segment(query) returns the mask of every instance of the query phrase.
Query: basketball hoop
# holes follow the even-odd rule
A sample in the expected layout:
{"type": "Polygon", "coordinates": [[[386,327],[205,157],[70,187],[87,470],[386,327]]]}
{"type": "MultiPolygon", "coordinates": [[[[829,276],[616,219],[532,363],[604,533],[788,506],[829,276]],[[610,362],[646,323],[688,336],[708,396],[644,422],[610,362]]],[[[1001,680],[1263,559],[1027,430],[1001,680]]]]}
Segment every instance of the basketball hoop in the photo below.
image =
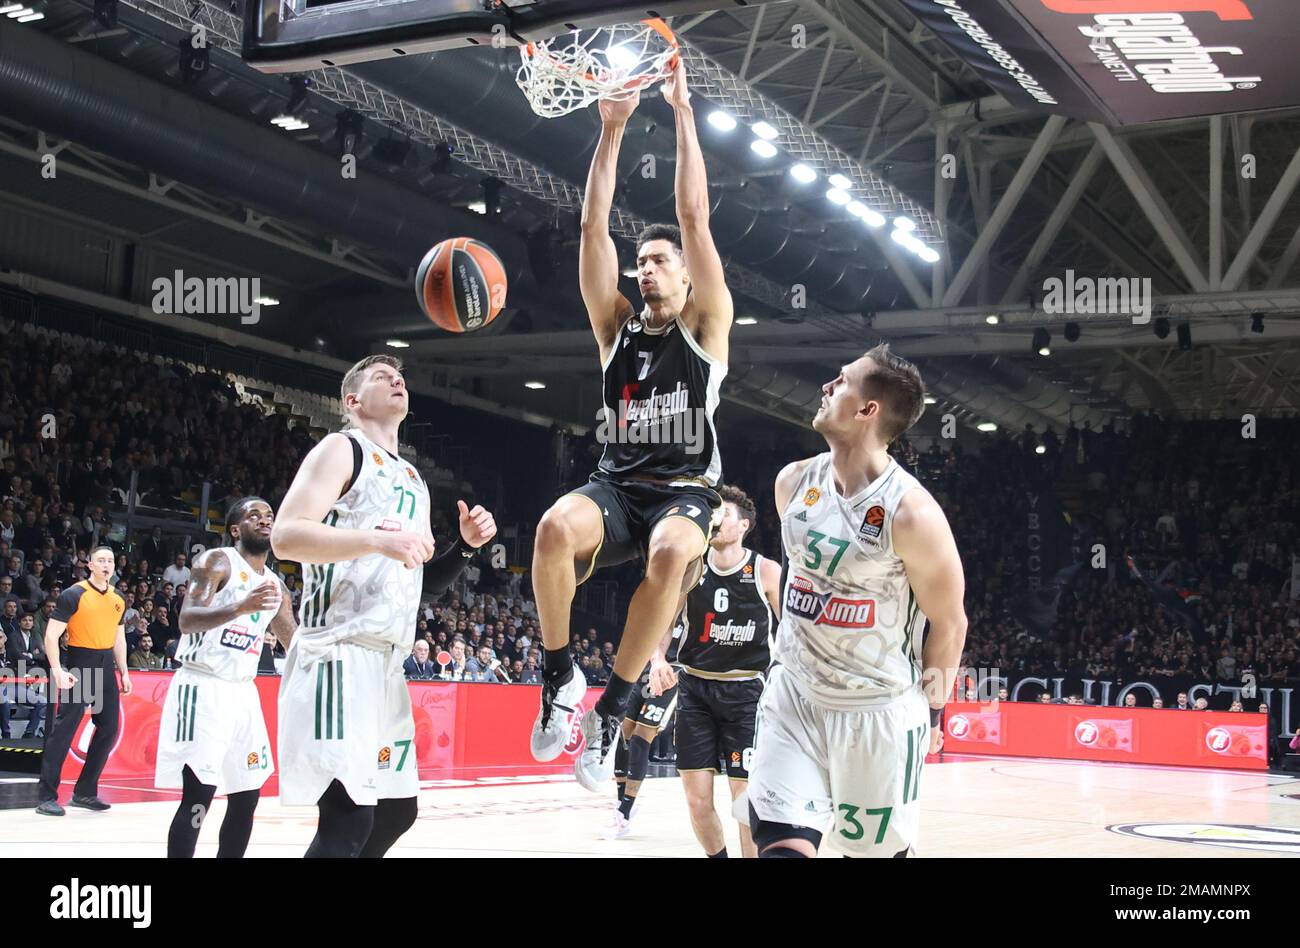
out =
{"type": "Polygon", "coordinates": [[[678,52],[678,44],[670,28],[661,19],[647,19],[634,24],[599,27],[585,34],[576,31],[550,40],[531,42],[520,48],[521,64],[515,79],[536,114],[547,118],[559,117],[603,99],[625,99],[671,74],[678,52]]]}

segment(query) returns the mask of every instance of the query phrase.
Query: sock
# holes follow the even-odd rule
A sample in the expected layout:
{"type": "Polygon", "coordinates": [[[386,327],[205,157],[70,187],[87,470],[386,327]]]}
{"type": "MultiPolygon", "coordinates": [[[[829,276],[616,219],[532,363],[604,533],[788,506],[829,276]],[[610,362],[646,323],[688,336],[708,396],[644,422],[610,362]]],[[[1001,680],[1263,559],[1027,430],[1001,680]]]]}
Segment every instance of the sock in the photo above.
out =
{"type": "Polygon", "coordinates": [[[636,800],[636,796],[630,796],[624,795],[619,804],[619,812],[623,815],[625,819],[630,819],[632,810],[636,800]]]}
{"type": "Polygon", "coordinates": [[[717,853],[709,854],[707,858],[714,859],[723,859],[728,858],[728,854],[726,849],[724,845],[724,848],[717,853]]]}
{"type": "Polygon", "coordinates": [[[611,677],[595,707],[600,714],[620,719],[626,716],[628,705],[637,683],[624,680],[615,673],[611,677]]]}
{"type": "Polygon", "coordinates": [[[574,667],[568,646],[553,650],[549,649],[544,649],[543,675],[546,682],[558,687],[568,683],[571,679],[574,672],[574,667]]]}

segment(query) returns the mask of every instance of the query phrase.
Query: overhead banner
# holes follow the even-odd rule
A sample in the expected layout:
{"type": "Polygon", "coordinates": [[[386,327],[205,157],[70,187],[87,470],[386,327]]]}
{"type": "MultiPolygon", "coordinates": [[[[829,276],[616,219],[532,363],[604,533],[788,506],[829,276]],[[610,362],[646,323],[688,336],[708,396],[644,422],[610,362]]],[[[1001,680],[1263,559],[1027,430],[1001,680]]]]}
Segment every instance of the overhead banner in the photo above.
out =
{"type": "Polygon", "coordinates": [[[903,0],[913,13],[1012,104],[1112,126],[1300,105],[1300,70],[1294,69],[1295,49],[1300,40],[1300,0],[903,0]]]}

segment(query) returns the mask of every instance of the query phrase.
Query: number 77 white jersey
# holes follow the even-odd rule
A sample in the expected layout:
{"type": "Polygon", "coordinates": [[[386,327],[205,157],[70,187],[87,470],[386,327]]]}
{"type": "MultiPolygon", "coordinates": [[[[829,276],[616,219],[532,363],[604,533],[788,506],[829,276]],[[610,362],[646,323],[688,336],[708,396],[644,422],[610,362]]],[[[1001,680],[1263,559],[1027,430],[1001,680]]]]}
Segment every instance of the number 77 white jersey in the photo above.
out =
{"type": "Polygon", "coordinates": [[[926,619],[919,609],[901,561],[892,546],[892,519],[903,496],[921,485],[893,459],[878,478],[851,498],[840,497],[834,485],[830,452],[815,457],[805,469],[781,517],[783,546],[787,561],[782,592],[783,609],[772,656],[816,703],[833,710],[854,710],[886,704],[920,686],[921,640],[926,619]]]}
{"type": "MultiPolygon", "coordinates": [[[[376,553],[347,561],[305,565],[298,636],[317,647],[347,641],[373,649],[408,648],[415,632],[424,568],[408,569],[400,562],[376,553]]],[[[430,530],[430,502],[428,490],[414,465],[390,453],[355,429],[343,432],[361,448],[361,463],[354,483],[333,505],[323,522],[344,529],[387,530],[426,533],[430,530]]]]}

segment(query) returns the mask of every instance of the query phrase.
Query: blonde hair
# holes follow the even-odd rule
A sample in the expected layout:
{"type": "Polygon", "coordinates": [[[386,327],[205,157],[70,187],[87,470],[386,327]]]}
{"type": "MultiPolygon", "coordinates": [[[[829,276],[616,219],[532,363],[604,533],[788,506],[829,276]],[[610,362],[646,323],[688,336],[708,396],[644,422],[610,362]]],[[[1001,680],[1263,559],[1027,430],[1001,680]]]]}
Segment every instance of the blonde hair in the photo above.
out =
{"type": "Polygon", "coordinates": [[[377,354],[366,357],[355,364],[345,375],[341,384],[342,420],[346,422],[351,420],[346,404],[346,395],[354,394],[359,390],[363,376],[367,369],[377,364],[386,365],[401,373],[403,367],[401,360],[397,357],[385,354],[377,354]]]}

